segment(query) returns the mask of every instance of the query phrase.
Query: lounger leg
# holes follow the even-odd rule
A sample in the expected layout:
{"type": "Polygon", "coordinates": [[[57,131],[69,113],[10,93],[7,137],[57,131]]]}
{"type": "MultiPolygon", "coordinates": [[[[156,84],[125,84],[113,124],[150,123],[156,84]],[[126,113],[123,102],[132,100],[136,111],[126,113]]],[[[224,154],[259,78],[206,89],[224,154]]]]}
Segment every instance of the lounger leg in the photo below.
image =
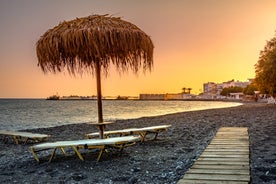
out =
{"type": "Polygon", "coordinates": [[[156,131],[155,136],[153,140],[156,140],[159,132],[157,132],[156,131]]]}
{"type": "Polygon", "coordinates": [[[7,135],[3,135],[3,142],[6,143],[8,142],[8,136],[7,135]]]}
{"type": "Polygon", "coordinates": [[[19,144],[20,142],[24,143],[25,141],[24,137],[20,136],[17,136],[18,142],[19,144]]]}
{"type": "Polygon", "coordinates": [[[73,149],[78,156],[83,162],[84,160],[84,159],[81,154],[75,146],[72,146],[73,149]]]}
{"type": "Polygon", "coordinates": [[[99,162],[102,155],[105,150],[105,146],[101,147],[103,148],[100,148],[100,152],[97,158],[98,163],[99,162]]]}
{"type": "Polygon", "coordinates": [[[16,144],[20,144],[19,143],[17,136],[13,136],[13,138],[16,144]]]}
{"type": "Polygon", "coordinates": [[[63,147],[60,147],[61,150],[64,156],[66,156],[66,153],[63,147]]]}
{"type": "Polygon", "coordinates": [[[24,144],[28,144],[27,143],[29,139],[27,136],[24,141],[24,144]]]}
{"type": "Polygon", "coordinates": [[[124,144],[119,146],[119,151],[122,152],[124,148],[125,145],[124,144]]]}
{"type": "Polygon", "coordinates": [[[159,129],[161,130],[157,130],[156,133],[154,140],[157,139],[158,134],[163,131],[166,131],[166,129],[159,129]]]}
{"type": "Polygon", "coordinates": [[[145,139],[147,132],[141,132],[139,133],[141,137],[141,141],[142,143],[145,139]]]}
{"type": "Polygon", "coordinates": [[[39,160],[38,156],[34,150],[35,149],[31,148],[32,153],[36,161],[39,162],[39,160]]]}
{"type": "Polygon", "coordinates": [[[57,147],[55,148],[54,149],[49,160],[49,162],[51,162],[55,154],[57,147]]]}

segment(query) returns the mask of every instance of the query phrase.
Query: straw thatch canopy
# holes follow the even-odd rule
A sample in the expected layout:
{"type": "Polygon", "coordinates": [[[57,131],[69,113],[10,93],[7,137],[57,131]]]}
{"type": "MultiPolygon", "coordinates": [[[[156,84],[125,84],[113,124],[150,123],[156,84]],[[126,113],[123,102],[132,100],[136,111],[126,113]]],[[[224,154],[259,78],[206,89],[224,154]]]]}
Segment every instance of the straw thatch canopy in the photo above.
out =
{"type": "Polygon", "coordinates": [[[80,73],[84,71],[88,71],[94,74],[96,62],[100,62],[101,67],[106,73],[111,63],[114,64],[119,71],[126,71],[131,69],[136,73],[141,66],[144,70],[151,69],[153,64],[153,44],[149,36],[146,34],[136,26],[119,18],[106,15],[92,15],[90,16],[69,21],[64,21],[57,26],[47,31],[37,42],[36,48],[38,60],[38,64],[44,72],[60,72],[66,67],[71,74],[80,73]]]}

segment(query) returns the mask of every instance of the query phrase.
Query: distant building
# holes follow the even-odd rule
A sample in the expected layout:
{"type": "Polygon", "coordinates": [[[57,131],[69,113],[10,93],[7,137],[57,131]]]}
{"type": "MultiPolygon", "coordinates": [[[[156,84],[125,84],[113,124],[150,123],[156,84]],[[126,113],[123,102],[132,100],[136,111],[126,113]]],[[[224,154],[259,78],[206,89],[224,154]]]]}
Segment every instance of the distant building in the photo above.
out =
{"type": "Polygon", "coordinates": [[[165,99],[163,100],[179,100],[183,99],[183,93],[171,94],[167,93],[166,95],[165,93],[165,99]]]}
{"type": "Polygon", "coordinates": [[[209,83],[204,83],[203,86],[204,91],[204,95],[210,97],[208,98],[212,98],[217,95],[217,84],[213,82],[207,82],[209,83]]]}
{"type": "Polygon", "coordinates": [[[195,99],[196,97],[196,95],[192,94],[182,94],[184,100],[185,99],[195,99]]]}
{"type": "Polygon", "coordinates": [[[141,99],[139,100],[177,100],[190,99],[195,98],[195,95],[190,94],[178,93],[168,93],[166,94],[140,94],[139,98],[141,99]]]}
{"type": "Polygon", "coordinates": [[[165,98],[165,94],[140,94],[139,97],[140,100],[164,100],[165,98]]]}
{"type": "Polygon", "coordinates": [[[237,93],[230,93],[230,98],[233,99],[238,100],[243,99],[244,94],[241,92],[237,93]]]}
{"type": "MultiPolygon", "coordinates": [[[[249,79],[248,81],[244,82],[238,81],[234,81],[234,79],[229,81],[221,83],[208,82],[203,84],[204,94],[204,96],[207,96],[209,98],[213,98],[211,99],[217,98],[221,98],[220,94],[224,88],[235,87],[240,87],[244,88],[248,85],[252,83],[253,79],[249,79]]],[[[231,96],[234,98],[238,99],[236,98],[239,98],[235,96],[236,97],[231,96]]],[[[240,94],[239,96],[240,99],[240,94]]]]}

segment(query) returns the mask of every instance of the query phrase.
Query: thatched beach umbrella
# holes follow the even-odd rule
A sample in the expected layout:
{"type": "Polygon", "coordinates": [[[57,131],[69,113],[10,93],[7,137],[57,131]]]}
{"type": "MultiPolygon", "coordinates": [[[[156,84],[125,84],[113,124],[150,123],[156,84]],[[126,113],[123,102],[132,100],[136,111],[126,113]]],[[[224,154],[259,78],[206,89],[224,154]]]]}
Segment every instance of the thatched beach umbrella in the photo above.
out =
{"type": "Polygon", "coordinates": [[[151,69],[153,65],[153,44],[149,36],[147,35],[135,25],[116,17],[105,15],[92,15],[90,16],[69,21],[64,21],[57,26],[49,30],[41,36],[37,43],[36,48],[38,60],[38,64],[44,72],[62,72],[66,67],[69,73],[74,75],[78,73],[88,72],[96,76],[97,86],[98,108],[98,120],[100,132],[100,137],[103,138],[103,134],[104,124],[103,126],[101,83],[101,71],[107,74],[110,65],[113,64],[118,70],[120,72],[128,71],[130,69],[137,73],[140,68],[142,68],[146,71],[151,69]]]}

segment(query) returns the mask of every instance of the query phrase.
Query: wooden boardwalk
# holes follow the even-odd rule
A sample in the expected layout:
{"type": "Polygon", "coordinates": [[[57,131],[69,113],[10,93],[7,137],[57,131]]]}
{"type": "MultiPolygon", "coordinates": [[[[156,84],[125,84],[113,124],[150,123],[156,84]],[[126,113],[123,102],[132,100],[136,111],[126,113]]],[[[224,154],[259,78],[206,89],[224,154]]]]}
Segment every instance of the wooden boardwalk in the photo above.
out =
{"type": "Polygon", "coordinates": [[[249,157],[249,142],[248,129],[245,127],[223,127],[218,130],[216,135],[211,142],[197,160],[194,164],[184,176],[183,179],[179,180],[178,184],[202,183],[223,184],[248,184],[250,180],[249,157]]]}

